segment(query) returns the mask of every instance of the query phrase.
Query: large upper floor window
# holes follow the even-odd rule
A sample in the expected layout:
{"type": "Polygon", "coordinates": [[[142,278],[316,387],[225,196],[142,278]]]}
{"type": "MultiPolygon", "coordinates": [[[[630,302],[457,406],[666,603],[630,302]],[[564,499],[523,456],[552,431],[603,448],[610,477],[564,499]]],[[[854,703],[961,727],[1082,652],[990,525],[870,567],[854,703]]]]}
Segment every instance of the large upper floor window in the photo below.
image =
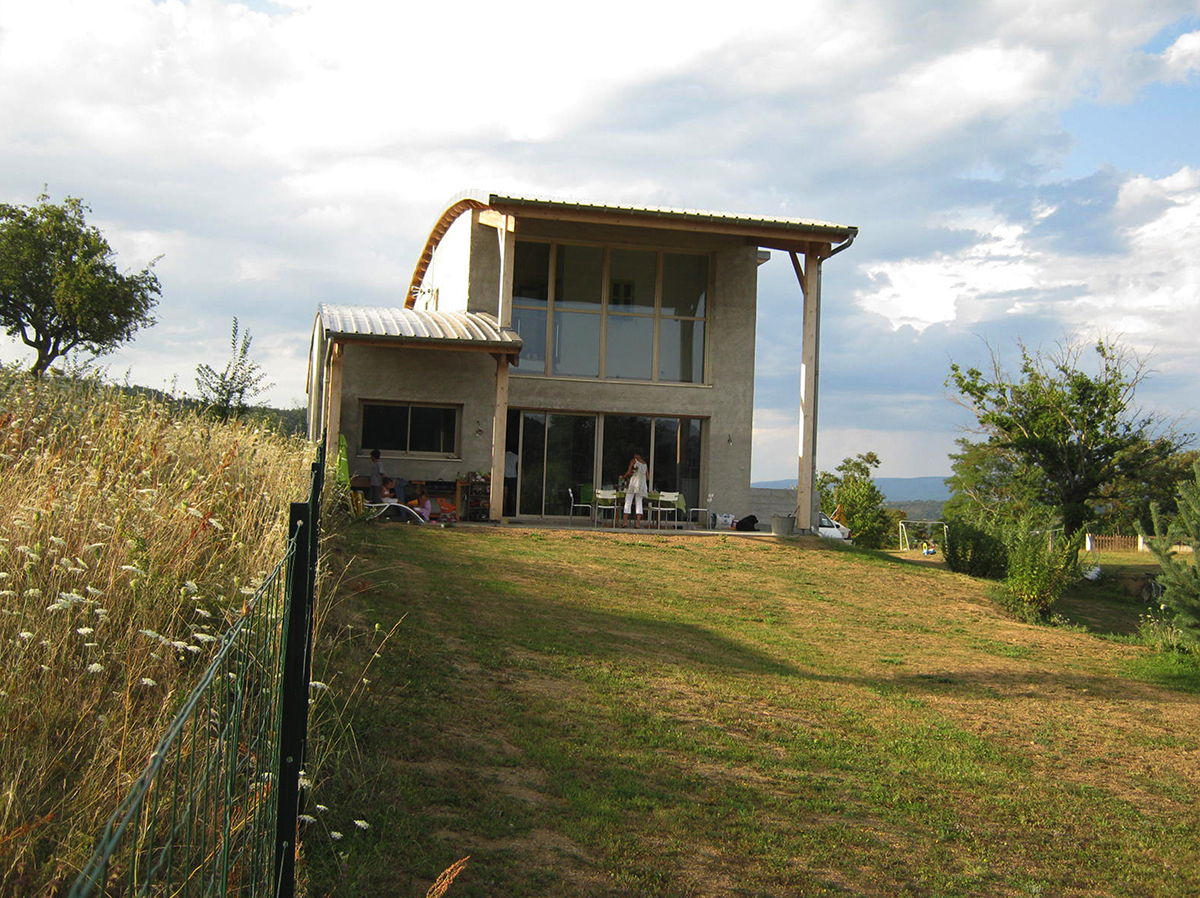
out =
{"type": "Polygon", "coordinates": [[[514,258],[513,325],[524,341],[518,371],[529,374],[686,383],[703,383],[705,334],[710,273],[709,256],[663,251],[518,241],[514,258]]]}
{"type": "Polygon", "coordinates": [[[457,407],[394,403],[364,403],[362,407],[362,448],[365,452],[376,448],[382,452],[458,456],[459,412],[457,407]]]}

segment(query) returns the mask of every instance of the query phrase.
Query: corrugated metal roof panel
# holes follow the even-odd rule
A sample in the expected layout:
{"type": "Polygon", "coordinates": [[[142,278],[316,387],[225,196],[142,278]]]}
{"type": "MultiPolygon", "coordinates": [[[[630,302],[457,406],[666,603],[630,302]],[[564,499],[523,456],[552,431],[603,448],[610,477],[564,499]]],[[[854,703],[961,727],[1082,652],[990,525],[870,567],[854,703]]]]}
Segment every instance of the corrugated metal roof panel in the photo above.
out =
{"type": "Polygon", "coordinates": [[[503,206],[555,208],[588,212],[626,214],[649,217],[658,217],[759,228],[769,228],[787,231],[814,231],[836,235],[852,236],[857,234],[858,227],[817,220],[756,216],[701,210],[649,206],[611,205],[581,202],[558,198],[488,194],[486,200],[490,206],[503,206]]]}
{"type": "Polygon", "coordinates": [[[489,314],[463,311],[443,312],[387,307],[348,306],[321,304],[318,312],[325,335],[437,344],[459,344],[482,347],[495,347],[511,353],[520,349],[522,340],[513,329],[500,327],[496,318],[489,314]]]}

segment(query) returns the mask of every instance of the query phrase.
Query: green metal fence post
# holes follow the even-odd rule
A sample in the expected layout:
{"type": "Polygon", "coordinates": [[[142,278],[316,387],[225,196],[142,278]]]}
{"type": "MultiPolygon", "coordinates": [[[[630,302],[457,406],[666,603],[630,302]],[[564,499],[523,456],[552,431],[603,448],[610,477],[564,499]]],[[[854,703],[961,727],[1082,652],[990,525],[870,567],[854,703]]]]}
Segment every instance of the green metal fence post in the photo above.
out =
{"type": "Polygon", "coordinates": [[[285,645],[283,651],[283,679],[281,687],[280,738],[274,876],[276,898],[293,898],[300,792],[300,774],[304,761],[303,754],[306,737],[309,690],[307,675],[312,599],[311,552],[314,515],[312,497],[308,502],[290,504],[289,538],[295,540],[295,551],[287,572],[287,604],[285,645]]]}

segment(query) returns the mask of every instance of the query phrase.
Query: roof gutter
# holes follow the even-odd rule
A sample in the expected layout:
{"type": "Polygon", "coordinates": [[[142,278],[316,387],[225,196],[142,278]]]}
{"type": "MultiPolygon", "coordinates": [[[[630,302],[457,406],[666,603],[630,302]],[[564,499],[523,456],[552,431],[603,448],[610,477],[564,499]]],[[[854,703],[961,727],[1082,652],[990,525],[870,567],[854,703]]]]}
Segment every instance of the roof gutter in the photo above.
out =
{"type": "Polygon", "coordinates": [[[857,235],[857,230],[851,232],[848,239],[834,248],[832,250],[826,258],[830,258],[847,249],[854,243],[857,235]]]}

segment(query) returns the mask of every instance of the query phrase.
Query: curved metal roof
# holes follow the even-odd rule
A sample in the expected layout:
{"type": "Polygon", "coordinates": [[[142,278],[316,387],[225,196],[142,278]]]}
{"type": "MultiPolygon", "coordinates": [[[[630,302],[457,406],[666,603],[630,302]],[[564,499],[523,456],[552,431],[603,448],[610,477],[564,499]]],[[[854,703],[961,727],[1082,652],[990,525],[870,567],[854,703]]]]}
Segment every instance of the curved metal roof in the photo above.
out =
{"type": "Polygon", "coordinates": [[[498,350],[507,353],[518,353],[523,343],[518,334],[510,328],[500,326],[496,318],[490,314],[460,311],[442,312],[388,307],[349,306],[320,304],[318,314],[326,338],[351,338],[379,342],[422,344],[437,348],[498,350]]]}

